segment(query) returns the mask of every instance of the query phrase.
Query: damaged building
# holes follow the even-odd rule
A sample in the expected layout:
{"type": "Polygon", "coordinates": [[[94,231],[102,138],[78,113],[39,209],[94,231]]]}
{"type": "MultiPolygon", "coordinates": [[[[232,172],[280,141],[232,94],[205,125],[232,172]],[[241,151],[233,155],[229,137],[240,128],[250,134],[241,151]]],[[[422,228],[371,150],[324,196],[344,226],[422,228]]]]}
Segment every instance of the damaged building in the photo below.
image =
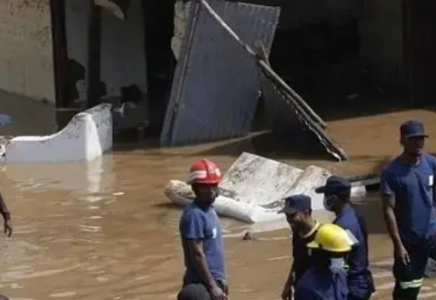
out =
{"type": "Polygon", "coordinates": [[[347,159],[323,133],[325,125],[321,118],[327,116],[329,110],[342,110],[347,106],[358,110],[359,104],[368,104],[371,98],[364,95],[374,92],[393,90],[406,97],[395,101],[418,105],[426,104],[436,93],[431,83],[434,58],[432,54],[436,36],[432,34],[430,11],[423,8],[422,1],[412,1],[338,0],[247,0],[242,4],[235,1],[209,0],[210,6],[224,22],[223,28],[211,14],[204,14],[204,8],[193,9],[193,4],[199,5],[200,1],[116,0],[50,0],[56,106],[58,125],[62,128],[77,112],[102,102],[114,103],[114,120],[120,130],[139,127],[146,128],[151,135],[160,136],[161,145],[176,145],[210,141],[247,135],[253,128],[271,127],[289,130],[292,124],[304,124],[328,150],[341,159],[347,159]],[[236,37],[253,49],[262,48],[267,56],[260,65],[224,28],[227,24],[236,37]],[[259,115],[288,111],[297,122],[290,122],[286,114],[258,127],[259,115]]]}

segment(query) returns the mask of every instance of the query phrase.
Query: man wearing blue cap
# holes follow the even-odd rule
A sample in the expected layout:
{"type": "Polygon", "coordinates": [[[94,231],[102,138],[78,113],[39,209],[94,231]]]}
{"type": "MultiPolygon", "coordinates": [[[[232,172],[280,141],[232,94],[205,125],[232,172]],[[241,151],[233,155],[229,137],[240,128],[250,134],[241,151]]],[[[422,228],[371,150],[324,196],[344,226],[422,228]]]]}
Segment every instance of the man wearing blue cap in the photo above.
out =
{"type": "Polygon", "coordinates": [[[353,236],[357,239],[357,243],[353,246],[351,251],[347,258],[348,269],[347,279],[349,291],[348,300],[368,300],[375,291],[372,275],[369,269],[367,231],[366,224],[364,220],[354,209],[350,204],[351,185],[347,179],[334,175],[328,178],[325,186],[316,189],[316,193],[324,193],[324,208],[335,213],[336,217],[333,223],[351,232],[353,236]]]}
{"type": "Polygon", "coordinates": [[[423,124],[415,120],[410,120],[403,123],[400,128],[400,142],[403,148],[402,154],[397,157],[381,172],[381,190],[383,202],[383,209],[385,221],[394,247],[394,254],[395,258],[393,271],[396,282],[393,294],[393,300],[413,300],[417,299],[422,284],[428,257],[436,258],[436,222],[434,202],[435,198],[434,178],[436,169],[436,158],[423,152],[424,142],[428,136],[425,132],[423,124]]]}
{"type": "Polygon", "coordinates": [[[306,270],[311,266],[311,259],[309,249],[306,245],[314,240],[317,231],[321,224],[312,218],[311,198],[305,195],[294,195],[285,199],[285,207],[278,213],[285,213],[288,222],[292,230],[292,245],[293,263],[286,282],[282,292],[282,300],[292,300],[293,296],[293,289],[306,270]]]}

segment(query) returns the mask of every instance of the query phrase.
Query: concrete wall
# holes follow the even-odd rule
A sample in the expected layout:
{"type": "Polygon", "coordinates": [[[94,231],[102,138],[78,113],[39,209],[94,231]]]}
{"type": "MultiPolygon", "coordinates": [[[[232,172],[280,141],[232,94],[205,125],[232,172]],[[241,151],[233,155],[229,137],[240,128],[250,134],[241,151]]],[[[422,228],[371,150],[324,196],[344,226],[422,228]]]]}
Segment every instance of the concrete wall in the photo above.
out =
{"type": "Polygon", "coordinates": [[[0,89],[40,100],[44,99],[50,102],[54,102],[54,82],[51,37],[50,16],[49,9],[44,0],[28,1],[33,4],[25,5],[25,0],[0,0],[0,89]]]}
{"type": "MultiPolygon", "coordinates": [[[[121,20],[110,14],[107,10],[103,10],[102,17],[101,72],[101,79],[106,85],[106,95],[111,96],[116,96],[120,95],[120,87],[136,84],[145,92],[147,88],[145,44],[144,22],[143,17],[141,0],[132,0],[132,4],[127,13],[127,20],[121,20]]],[[[66,18],[67,38],[69,57],[71,60],[75,61],[74,80],[85,79],[86,62],[87,54],[87,21],[88,7],[87,0],[66,0],[66,18]]]]}
{"type": "Polygon", "coordinates": [[[370,64],[372,73],[377,75],[375,79],[381,83],[391,85],[405,84],[405,69],[403,47],[403,23],[402,1],[394,0],[366,0],[365,6],[360,24],[361,40],[361,54],[370,64]]]}

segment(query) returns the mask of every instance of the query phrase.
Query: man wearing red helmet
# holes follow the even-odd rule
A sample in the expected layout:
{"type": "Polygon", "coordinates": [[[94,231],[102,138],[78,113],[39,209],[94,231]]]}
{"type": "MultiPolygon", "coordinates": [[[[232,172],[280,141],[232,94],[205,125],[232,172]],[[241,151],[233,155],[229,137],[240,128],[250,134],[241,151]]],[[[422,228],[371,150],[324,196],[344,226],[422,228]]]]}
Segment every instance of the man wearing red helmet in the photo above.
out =
{"type": "Polygon", "coordinates": [[[183,288],[178,295],[178,300],[226,300],[228,293],[226,278],[224,251],[221,226],[217,215],[212,205],[218,195],[218,185],[222,178],[220,170],[215,163],[207,159],[200,159],[192,165],[188,182],[191,185],[196,197],[192,204],[185,208],[181,217],[179,227],[183,249],[186,269],[183,281],[183,288]]]}

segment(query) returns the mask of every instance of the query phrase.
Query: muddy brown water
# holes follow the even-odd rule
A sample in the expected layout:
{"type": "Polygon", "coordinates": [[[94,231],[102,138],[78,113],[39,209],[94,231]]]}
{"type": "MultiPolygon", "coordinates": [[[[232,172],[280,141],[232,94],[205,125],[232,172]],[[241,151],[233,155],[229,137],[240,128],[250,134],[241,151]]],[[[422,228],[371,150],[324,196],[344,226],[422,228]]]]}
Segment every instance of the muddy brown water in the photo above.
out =
{"type": "MultiPolygon", "coordinates": [[[[169,179],[184,179],[189,166],[197,157],[206,156],[216,161],[225,171],[242,151],[256,152],[247,141],[230,141],[223,147],[214,145],[181,148],[169,151],[142,147],[142,150],[117,151],[91,163],[39,165],[9,165],[0,172],[1,190],[12,212],[15,233],[10,239],[0,236],[0,291],[17,300],[75,299],[94,300],[119,299],[129,300],[156,299],[174,299],[180,287],[184,268],[178,233],[178,222],[181,210],[168,204],[162,190],[169,179]]],[[[290,265],[290,231],[286,228],[258,233],[258,241],[242,241],[241,234],[250,226],[233,220],[221,218],[226,234],[225,240],[231,299],[278,300],[290,265]]],[[[436,135],[436,114],[430,111],[419,110],[330,122],[329,133],[350,155],[350,162],[341,164],[330,161],[285,159],[285,161],[301,167],[311,164],[317,164],[343,174],[357,174],[377,169],[387,158],[398,153],[397,129],[400,122],[409,117],[421,118],[428,124],[430,135],[436,135]]],[[[385,231],[380,210],[380,201],[376,195],[369,194],[366,200],[355,205],[368,221],[371,265],[378,291],[372,299],[389,299],[393,284],[391,273],[391,245],[385,231]]],[[[426,280],[421,295],[421,299],[436,299],[436,280],[426,280]]],[[[428,143],[429,150],[436,150],[435,138],[428,143]]]]}
{"type": "MultiPolygon", "coordinates": [[[[180,286],[183,273],[183,263],[178,234],[178,220],[181,212],[179,208],[169,205],[163,194],[163,188],[169,179],[184,179],[188,167],[194,158],[190,157],[158,155],[154,149],[137,153],[110,155],[89,164],[17,165],[7,166],[0,175],[3,193],[12,211],[15,230],[13,237],[9,239],[1,237],[0,250],[0,290],[14,299],[32,299],[39,300],[55,298],[100,300],[107,299],[174,299],[180,286]]],[[[258,241],[242,241],[241,235],[248,225],[227,219],[222,219],[226,234],[225,242],[229,280],[231,287],[231,299],[278,299],[289,267],[290,241],[288,228],[258,233],[258,241]]],[[[391,293],[392,279],[390,275],[390,245],[382,223],[378,198],[369,195],[368,199],[356,206],[368,220],[370,235],[371,259],[379,290],[374,299],[383,299],[391,293]]],[[[234,157],[210,157],[226,169],[233,161],[234,157]]],[[[431,284],[427,284],[428,292],[436,291],[431,284]]]]}

